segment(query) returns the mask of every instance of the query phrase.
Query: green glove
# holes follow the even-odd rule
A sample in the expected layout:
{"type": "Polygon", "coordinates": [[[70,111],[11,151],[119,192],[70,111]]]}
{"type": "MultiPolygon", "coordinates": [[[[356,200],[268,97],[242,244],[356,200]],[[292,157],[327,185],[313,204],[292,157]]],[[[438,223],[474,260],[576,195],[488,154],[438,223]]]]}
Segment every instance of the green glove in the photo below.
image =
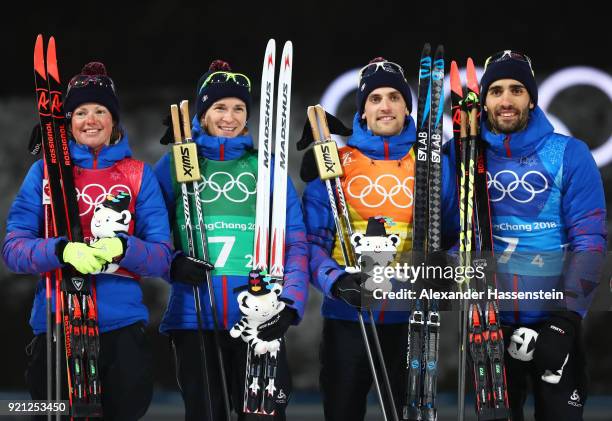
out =
{"type": "Polygon", "coordinates": [[[110,238],[103,238],[98,240],[91,244],[91,247],[97,250],[97,256],[103,259],[110,264],[114,259],[123,257],[126,247],[124,243],[121,238],[117,237],[112,237],[110,238]]]}
{"type": "Polygon", "coordinates": [[[62,263],[69,264],[73,266],[77,271],[83,274],[88,274],[98,272],[100,271],[104,262],[103,260],[98,258],[99,252],[98,250],[91,247],[84,243],[76,242],[66,242],[61,255],[61,259],[62,263]]]}

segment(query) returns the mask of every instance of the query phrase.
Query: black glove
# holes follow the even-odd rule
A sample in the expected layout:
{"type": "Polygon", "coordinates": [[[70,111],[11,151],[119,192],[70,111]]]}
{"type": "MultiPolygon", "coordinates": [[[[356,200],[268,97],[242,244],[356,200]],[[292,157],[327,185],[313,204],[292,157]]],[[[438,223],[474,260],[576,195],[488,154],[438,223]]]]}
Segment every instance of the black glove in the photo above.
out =
{"type": "Polygon", "coordinates": [[[269,320],[263,323],[258,326],[258,338],[265,341],[271,341],[282,338],[288,329],[297,318],[296,310],[290,307],[286,306],[282,311],[269,320]]]}
{"type": "Polygon", "coordinates": [[[204,282],[207,272],[214,270],[214,266],[210,263],[202,260],[184,255],[181,254],[174,258],[171,265],[171,269],[170,273],[172,280],[191,285],[198,286],[204,282]]]}
{"type": "Polygon", "coordinates": [[[302,157],[302,161],[300,169],[300,176],[301,180],[307,183],[314,180],[319,176],[318,169],[313,149],[309,149],[304,153],[302,157]]]}
{"type": "MultiPolygon", "coordinates": [[[[336,117],[326,112],[326,117],[330,133],[343,136],[348,136],[352,135],[352,129],[347,127],[336,117]]],[[[297,143],[297,147],[298,151],[305,149],[312,143],[314,142],[314,139],[309,119],[307,118],[304,125],[303,132],[301,137],[297,143]]]]}
{"type": "Polygon", "coordinates": [[[570,311],[560,311],[558,312],[553,312],[549,318],[539,331],[537,340],[535,346],[533,362],[538,371],[538,375],[543,375],[547,369],[552,373],[561,375],[558,371],[564,366],[569,353],[573,350],[575,344],[575,340],[580,333],[581,318],[577,313],[570,311]]]}
{"type": "Polygon", "coordinates": [[[332,286],[332,295],[337,298],[341,299],[349,305],[358,309],[368,308],[370,306],[372,299],[372,293],[361,286],[368,280],[368,275],[362,272],[358,272],[353,274],[345,273],[339,276],[332,286]]]}
{"type": "MultiPolygon", "coordinates": [[[[319,176],[313,149],[310,149],[304,153],[300,170],[300,178],[306,183],[314,180],[319,176]]],[[[350,136],[352,133],[352,129],[347,128],[338,118],[326,112],[326,117],[329,129],[331,134],[335,134],[343,136],[350,136]]],[[[297,144],[297,149],[301,150],[305,149],[314,142],[314,139],[309,119],[307,118],[305,122],[302,135],[297,144]]]]}
{"type": "Polygon", "coordinates": [[[171,144],[175,143],[174,135],[170,113],[163,118],[162,123],[166,128],[166,129],[163,135],[160,139],[160,144],[165,145],[171,144]]]}
{"type": "Polygon", "coordinates": [[[30,153],[35,156],[41,151],[42,145],[42,132],[41,128],[40,123],[36,123],[32,129],[29,140],[28,149],[30,153]]]}

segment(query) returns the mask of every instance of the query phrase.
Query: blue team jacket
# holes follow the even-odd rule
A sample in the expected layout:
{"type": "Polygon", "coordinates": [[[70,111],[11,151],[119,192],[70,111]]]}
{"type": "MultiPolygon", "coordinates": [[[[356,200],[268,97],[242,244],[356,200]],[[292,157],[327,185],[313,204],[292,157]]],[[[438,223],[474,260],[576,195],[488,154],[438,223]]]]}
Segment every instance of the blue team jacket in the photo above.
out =
{"type": "Polygon", "coordinates": [[[592,298],[592,292],[596,286],[606,247],[606,208],[601,177],[587,145],[578,139],[554,133],[552,126],[540,108],[536,107],[531,113],[527,127],[522,131],[509,135],[491,133],[484,118],[481,127],[483,139],[488,143],[487,162],[489,192],[497,267],[497,285],[500,290],[511,292],[528,291],[562,291],[565,295],[564,302],[549,300],[517,300],[500,302],[502,322],[510,324],[532,324],[542,321],[558,306],[574,311],[584,316],[592,298]]]}
{"type": "MultiPolygon", "coordinates": [[[[288,178],[287,190],[286,242],[284,287],[281,296],[294,302],[288,305],[296,310],[301,320],[308,295],[308,250],[301,206],[295,188],[288,178]]],[[[171,293],[166,311],[160,329],[161,333],[176,329],[197,329],[197,321],[192,286],[173,281],[167,273],[164,278],[171,283],[171,293]]],[[[208,136],[195,117],[192,122],[192,135],[198,149],[198,154],[212,160],[229,160],[241,158],[246,151],[253,148],[253,138],[249,135],[230,138],[208,136]]],[[[212,280],[216,300],[218,320],[223,324],[222,328],[228,330],[241,318],[234,288],[247,285],[248,271],[242,276],[213,276],[212,280]]],[[[157,163],[154,170],[160,183],[170,218],[174,220],[175,206],[175,195],[172,184],[170,154],[166,154],[157,163]]],[[[207,288],[201,288],[200,292],[203,305],[203,322],[206,329],[213,329],[213,320],[207,288]]]]}
{"type": "MultiPolygon", "coordinates": [[[[43,161],[38,159],[31,167],[10,209],[7,222],[7,232],[2,249],[3,257],[8,267],[15,272],[22,273],[38,274],[53,270],[62,266],[54,251],[59,238],[44,239],[42,195],[43,161]]],[[[138,275],[154,277],[162,276],[168,269],[171,257],[170,232],[167,220],[167,214],[158,184],[150,166],[145,165],[142,176],[140,190],[136,200],[134,235],[118,234],[127,238],[127,250],[119,265],[138,275]]],[[[110,274],[99,274],[91,276],[95,280],[99,328],[102,333],[123,327],[140,321],[148,323],[148,311],[142,301],[142,291],[139,283],[136,279],[110,274]]],[[[104,147],[95,155],[90,149],[71,140],[69,146],[74,165],[83,168],[107,168],[120,160],[132,156],[126,134],[120,141],[113,145],[104,147]]],[[[30,321],[34,334],[44,333],[46,329],[46,312],[45,283],[41,278],[37,285],[30,321]]],[[[52,293],[54,308],[55,301],[52,293]]]]}
{"type": "MultiPolygon", "coordinates": [[[[323,316],[327,318],[357,321],[357,312],[345,302],[335,298],[331,294],[332,284],[346,271],[330,256],[336,232],[325,184],[319,178],[307,184],[303,197],[303,202],[311,256],[310,267],[313,285],[325,295],[321,311],[323,316]]],[[[369,157],[378,160],[394,160],[402,158],[408,153],[415,142],[416,136],[415,124],[412,117],[408,116],[403,131],[396,136],[386,137],[377,136],[362,125],[358,113],[353,119],[353,133],[346,143],[350,146],[356,148],[369,157]]],[[[454,244],[459,229],[458,200],[456,192],[454,160],[450,155],[452,146],[450,142],[445,145],[442,162],[442,197],[443,205],[442,214],[444,243],[448,245],[454,244]]],[[[408,322],[409,311],[389,311],[383,314],[376,309],[373,313],[376,323],[391,323],[408,322]]],[[[365,320],[370,316],[364,311],[365,320]]]]}

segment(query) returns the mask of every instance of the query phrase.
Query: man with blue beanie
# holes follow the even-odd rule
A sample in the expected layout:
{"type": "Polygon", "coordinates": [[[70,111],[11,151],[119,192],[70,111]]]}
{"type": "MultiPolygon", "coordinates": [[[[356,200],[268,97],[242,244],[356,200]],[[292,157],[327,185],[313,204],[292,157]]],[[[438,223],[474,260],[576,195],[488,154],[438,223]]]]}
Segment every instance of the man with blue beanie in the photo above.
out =
{"type": "MultiPolygon", "coordinates": [[[[367,396],[373,381],[358,320],[360,310],[367,324],[372,313],[379,338],[396,408],[390,408],[389,399],[385,397],[386,413],[390,415],[393,409],[401,416],[406,398],[406,369],[409,311],[404,307],[398,310],[392,300],[375,300],[370,307],[372,312],[365,311],[361,296],[369,293],[364,286],[367,274],[346,269],[325,185],[312,171],[304,171],[309,165],[305,154],[301,177],[308,182],[303,197],[304,213],[311,254],[310,267],[313,285],[325,295],[322,310],[324,321],[320,353],[321,366],[320,379],[326,421],[363,420],[366,412],[367,396]]],[[[416,130],[414,120],[410,115],[412,108],[411,93],[402,68],[398,64],[376,57],[360,71],[357,89],[357,111],[354,116],[352,134],[347,140],[347,145],[338,151],[344,173],[339,182],[345,194],[346,203],[354,232],[373,237],[387,236],[393,242],[397,256],[412,249],[412,214],[415,167],[415,149],[416,130]]],[[[457,199],[451,158],[444,152],[442,162],[443,233],[447,247],[453,243],[458,232],[457,199]]],[[[306,147],[304,135],[297,147],[306,147]]]]}
{"type": "Polygon", "coordinates": [[[527,397],[527,383],[531,381],[535,400],[535,419],[581,421],[586,397],[586,369],[581,337],[581,322],[591,303],[598,282],[606,248],[606,208],[601,177],[596,164],[586,144],[575,138],[558,134],[537,104],[538,92],[531,61],[527,55],[507,49],[487,58],[481,82],[483,110],[481,125],[482,138],[487,142],[488,185],[495,253],[499,258],[497,264],[497,286],[499,290],[519,292],[561,291],[564,298],[556,300],[516,300],[500,301],[501,315],[508,352],[505,359],[510,404],[513,421],[524,420],[522,407],[527,397]]]}

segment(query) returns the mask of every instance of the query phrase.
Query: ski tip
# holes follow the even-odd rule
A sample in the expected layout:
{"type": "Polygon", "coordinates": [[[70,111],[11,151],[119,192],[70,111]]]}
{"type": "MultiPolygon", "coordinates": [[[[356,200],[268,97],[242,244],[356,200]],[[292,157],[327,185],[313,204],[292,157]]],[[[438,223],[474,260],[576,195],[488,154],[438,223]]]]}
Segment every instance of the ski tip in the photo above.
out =
{"type": "Polygon", "coordinates": [[[34,53],[34,68],[35,72],[39,74],[43,79],[46,79],[45,62],[44,58],[43,45],[43,38],[42,34],[38,34],[35,42],[34,53]]]}
{"type": "Polygon", "coordinates": [[[436,49],[435,54],[436,57],[443,56],[444,56],[444,47],[441,43],[440,45],[438,45],[436,49]]]}
{"type": "Polygon", "coordinates": [[[266,59],[268,59],[268,57],[274,57],[276,49],[276,43],[274,38],[270,38],[272,39],[269,39],[266,45],[266,51],[265,56],[266,54],[266,59]]]}
{"type": "Polygon", "coordinates": [[[281,66],[285,69],[287,68],[291,69],[292,67],[293,61],[292,63],[293,49],[292,42],[290,41],[286,41],[286,42],[283,49],[281,66]]]}
{"type": "Polygon", "coordinates": [[[425,43],[423,47],[422,54],[422,56],[429,56],[431,53],[431,46],[429,43],[425,43]]]}
{"type": "Polygon", "coordinates": [[[479,86],[475,68],[472,58],[471,57],[467,59],[466,74],[467,72],[467,85],[469,89],[479,95],[479,86]]]}
{"type": "Polygon", "coordinates": [[[55,40],[53,36],[51,36],[48,43],[47,50],[47,71],[50,77],[52,77],[56,82],[60,83],[59,71],[58,71],[56,51],[56,45],[55,40]]]}
{"type": "Polygon", "coordinates": [[[458,67],[457,62],[453,60],[451,63],[450,73],[450,77],[451,91],[461,97],[463,96],[461,81],[458,67]]]}
{"type": "Polygon", "coordinates": [[[275,66],[276,46],[274,39],[270,39],[267,44],[265,52],[263,68],[264,73],[267,69],[272,68],[272,72],[275,66]]]}
{"type": "Polygon", "coordinates": [[[468,57],[467,60],[467,68],[469,71],[470,67],[472,69],[474,69],[474,63],[472,58],[470,57],[468,57]]]}

